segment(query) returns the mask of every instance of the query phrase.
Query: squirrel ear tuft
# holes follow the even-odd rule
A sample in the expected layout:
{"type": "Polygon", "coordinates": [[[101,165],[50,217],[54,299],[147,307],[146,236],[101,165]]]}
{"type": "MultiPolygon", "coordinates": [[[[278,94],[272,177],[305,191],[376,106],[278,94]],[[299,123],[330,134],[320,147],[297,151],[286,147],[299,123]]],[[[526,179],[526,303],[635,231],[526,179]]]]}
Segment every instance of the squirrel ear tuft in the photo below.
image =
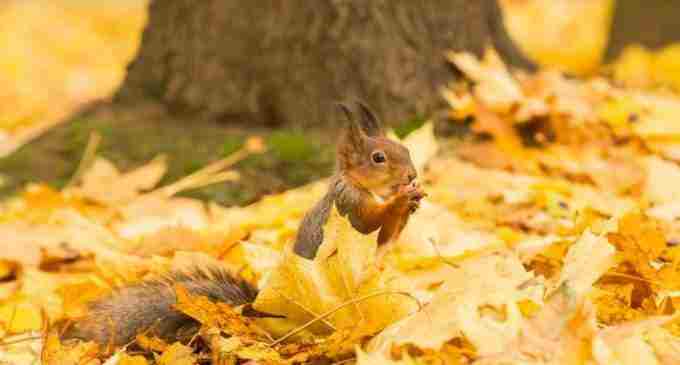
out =
{"type": "Polygon", "coordinates": [[[378,136],[382,136],[383,134],[380,121],[372,110],[364,103],[360,101],[355,102],[359,107],[361,117],[359,122],[363,131],[369,136],[373,137],[378,136]]]}
{"type": "Polygon", "coordinates": [[[344,103],[336,103],[337,106],[342,110],[346,117],[348,121],[348,125],[346,135],[351,145],[355,146],[359,146],[363,144],[363,139],[367,136],[363,129],[357,120],[355,119],[354,114],[350,107],[344,103]]]}

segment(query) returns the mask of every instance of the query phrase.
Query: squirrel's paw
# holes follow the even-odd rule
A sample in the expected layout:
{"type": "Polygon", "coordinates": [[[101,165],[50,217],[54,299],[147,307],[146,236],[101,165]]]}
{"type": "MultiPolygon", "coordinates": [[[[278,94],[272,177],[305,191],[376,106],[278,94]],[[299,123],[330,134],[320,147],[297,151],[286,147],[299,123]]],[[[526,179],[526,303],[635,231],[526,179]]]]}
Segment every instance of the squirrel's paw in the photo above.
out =
{"type": "Polygon", "coordinates": [[[419,207],[421,200],[427,195],[422,188],[422,187],[415,182],[414,182],[407,185],[403,185],[400,189],[398,193],[408,208],[409,212],[412,213],[416,211],[419,207]]]}

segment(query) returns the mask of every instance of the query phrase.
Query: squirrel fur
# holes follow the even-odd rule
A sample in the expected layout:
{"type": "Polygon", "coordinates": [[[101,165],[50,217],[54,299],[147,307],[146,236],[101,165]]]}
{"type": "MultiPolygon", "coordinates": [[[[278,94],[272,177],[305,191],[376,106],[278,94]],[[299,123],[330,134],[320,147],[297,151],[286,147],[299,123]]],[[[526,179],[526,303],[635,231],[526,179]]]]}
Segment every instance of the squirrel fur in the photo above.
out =
{"type": "MultiPolygon", "coordinates": [[[[408,151],[404,146],[385,137],[375,116],[364,104],[357,102],[359,112],[357,117],[347,105],[340,105],[350,124],[339,142],[337,150],[337,169],[330,182],[328,192],[304,217],[300,225],[293,248],[294,253],[312,260],[323,240],[323,227],[328,219],[334,204],[341,216],[346,217],[357,231],[367,234],[380,229],[377,243],[382,244],[393,241],[405,226],[409,216],[418,206],[424,194],[415,181],[417,175],[408,151]]],[[[242,314],[248,316],[272,316],[265,313],[260,313],[249,307],[258,294],[256,288],[245,281],[237,278],[222,268],[194,268],[188,272],[176,272],[120,288],[107,296],[91,303],[84,318],[61,322],[61,339],[79,339],[97,342],[104,345],[122,346],[133,342],[137,334],[146,333],[154,335],[171,342],[190,338],[199,330],[199,323],[174,308],[177,299],[174,289],[176,284],[182,285],[193,295],[207,296],[211,300],[235,306],[245,305],[242,314]]]]}
{"type": "Polygon", "coordinates": [[[235,307],[253,303],[258,293],[256,288],[244,280],[239,279],[224,269],[216,266],[207,268],[195,268],[183,272],[177,271],[114,290],[111,294],[89,304],[87,312],[84,317],[69,321],[65,321],[60,324],[62,328],[61,338],[94,341],[103,345],[123,346],[134,341],[136,335],[145,332],[171,342],[177,340],[190,338],[200,329],[197,321],[174,308],[176,302],[175,285],[179,284],[185,287],[190,294],[204,296],[213,301],[227,303],[235,307]]]}

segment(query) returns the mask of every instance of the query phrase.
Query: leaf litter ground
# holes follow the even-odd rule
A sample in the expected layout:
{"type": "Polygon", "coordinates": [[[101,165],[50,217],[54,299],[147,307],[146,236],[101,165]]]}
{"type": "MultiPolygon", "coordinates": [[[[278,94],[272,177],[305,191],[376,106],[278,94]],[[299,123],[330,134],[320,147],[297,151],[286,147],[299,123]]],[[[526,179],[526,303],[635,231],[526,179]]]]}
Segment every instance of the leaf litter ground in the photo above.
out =
{"type": "Polygon", "coordinates": [[[466,78],[441,90],[451,107],[451,122],[472,121],[470,136],[452,143],[435,140],[431,122],[404,139],[409,147],[429,195],[381,266],[375,265],[375,235],[362,236],[335,212],[330,216],[321,253],[337,247],[338,255],[321,255],[311,262],[291,254],[289,245],[303,214],[324,194],[325,180],[265,198],[251,206],[230,208],[174,196],[178,191],[239,177],[231,168],[234,162],[265,147],[255,138],[233,155],[170,185],[156,187],[167,168],[162,157],[126,173],[93,153],[83,158],[82,168],[66,189],[58,192],[40,184],[28,185],[20,195],[1,204],[0,219],[0,364],[99,364],[278,364],[312,362],[377,364],[680,364],[680,326],[676,314],[680,304],[680,131],[675,120],[680,113],[680,99],[670,92],[622,88],[604,78],[572,79],[550,69],[531,74],[509,70],[491,50],[480,60],[468,54],[450,53],[449,59],[466,78]],[[286,318],[250,319],[241,315],[241,309],[213,303],[177,287],[178,309],[202,323],[200,334],[189,343],[168,343],[140,332],[134,347],[115,348],[87,343],[61,343],[53,325],[59,318],[83,316],[87,302],[109,292],[115,287],[172,270],[219,264],[258,286],[261,292],[252,307],[286,318]]]}

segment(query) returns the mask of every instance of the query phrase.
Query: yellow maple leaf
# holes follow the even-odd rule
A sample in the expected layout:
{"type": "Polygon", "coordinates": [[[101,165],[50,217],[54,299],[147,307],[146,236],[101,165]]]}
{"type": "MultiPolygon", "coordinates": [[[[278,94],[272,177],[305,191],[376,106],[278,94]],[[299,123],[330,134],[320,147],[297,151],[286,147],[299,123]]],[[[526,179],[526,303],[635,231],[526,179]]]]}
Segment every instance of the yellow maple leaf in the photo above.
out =
{"type": "Polygon", "coordinates": [[[609,234],[608,238],[611,243],[616,246],[625,261],[629,262],[633,266],[635,270],[648,279],[655,279],[658,272],[651,264],[651,261],[655,260],[662,254],[666,247],[666,241],[662,231],[656,222],[638,213],[631,213],[624,216],[619,220],[618,231],[609,234]]]}
{"type": "Polygon", "coordinates": [[[186,289],[180,285],[176,285],[175,290],[177,297],[176,309],[193,318],[207,326],[217,328],[231,335],[256,340],[267,339],[267,334],[249,319],[238,313],[235,308],[225,303],[216,302],[210,301],[207,297],[191,295],[186,289]]]}
{"type": "Polygon", "coordinates": [[[324,241],[314,261],[305,259],[286,249],[278,267],[272,272],[254,304],[255,309],[268,313],[284,315],[285,319],[269,320],[273,332],[279,334],[285,333],[297,327],[310,323],[308,330],[318,334],[328,334],[334,330],[346,328],[370,328],[376,331],[415,310],[418,305],[414,300],[401,293],[405,288],[389,284],[393,274],[388,271],[378,274],[374,264],[376,248],[376,234],[364,235],[354,230],[349,222],[334,210],[328,222],[324,227],[324,241]]]}
{"type": "Polygon", "coordinates": [[[423,349],[439,350],[445,343],[458,336],[464,335],[481,354],[496,353],[517,339],[521,322],[521,314],[516,302],[530,297],[530,292],[518,288],[534,276],[526,272],[518,259],[508,252],[483,257],[461,263],[460,267],[451,271],[445,284],[437,290],[432,301],[420,311],[388,327],[372,340],[369,346],[370,351],[383,351],[393,344],[411,344],[423,349]]]}
{"type": "Polygon", "coordinates": [[[125,354],[121,354],[120,359],[119,357],[118,365],[148,365],[147,359],[142,356],[136,355],[138,356],[132,356],[125,354]]]}
{"type": "Polygon", "coordinates": [[[518,84],[496,52],[492,48],[487,48],[481,61],[471,54],[466,52],[449,52],[446,57],[461,70],[470,79],[476,82],[474,89],[475,95],[486,107],[493,111],[502,112],[507,112],[524,98],[523,92],[518,84]]]}
{"type": "Polygon", "coordinates": [[[159,365],[194,365],[198,364],[197,358],[193,353],[193,349],[178,342],[176,342],[170,346],[163,352],[161,356],[156,359],[156,363],[159,365]]]}
{"type": "Polygon", "coordinates": [[[161,156],[144,165],[126,173],[120,173],[116,167],[108,160],[101,158],[96,159],[91,167],[82,177],[82,182],[80,186],[72,191],[87,198],[103,204],[113,205],[132,200],[139,195],[141,191],[148,190],[154,187],[165,174],[167,167],[165,158],[161,156]]]}
{"type": "Polygon", "coordinates": [[[170,345],[161,339],[157,337],[153,336],[148,336],[144,334],[138,334],[135,338],[135,343],[142,348],[148,351],[153,351],[162,352],[166,350],[170,345]]]}
{"type": "Polygon", "coordinates": [[[78,342],[78,344],[66,346],[62,345],[56,333],[50,333],[46,338],[42,354],[42,359],[46,365],[94,365],[99,364],[98,355],[100,350],[98,345],[93,342],[78,342]]]}

